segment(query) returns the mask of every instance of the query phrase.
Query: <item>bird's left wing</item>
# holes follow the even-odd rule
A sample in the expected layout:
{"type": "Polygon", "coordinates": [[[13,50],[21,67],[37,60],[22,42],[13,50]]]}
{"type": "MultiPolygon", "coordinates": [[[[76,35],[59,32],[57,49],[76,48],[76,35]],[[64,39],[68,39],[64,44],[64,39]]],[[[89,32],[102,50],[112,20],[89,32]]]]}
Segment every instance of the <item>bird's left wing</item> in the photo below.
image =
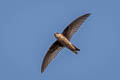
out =
{"type": "Polygon", "coordinates": [[[55,41],[49,49],[43,60],[42,67],[41,68],[41,72],[44,72],[45,69],[51,61],[55,58],[59,51],[63,49],[63,46],[57,41],[55,41]]]}

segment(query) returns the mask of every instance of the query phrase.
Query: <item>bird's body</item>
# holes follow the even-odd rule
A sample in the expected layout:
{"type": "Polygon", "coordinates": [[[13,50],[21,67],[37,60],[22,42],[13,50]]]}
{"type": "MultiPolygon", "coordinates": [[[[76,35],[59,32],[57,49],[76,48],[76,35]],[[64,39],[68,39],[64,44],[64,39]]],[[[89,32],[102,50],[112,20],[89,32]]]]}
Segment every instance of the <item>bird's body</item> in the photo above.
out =
{"type": "Polygon", "coordinates": [[[73,45],[70,41],[70,40],[72,36],[78,29],[81,25],[87,18],[90,14],[88,14],[90,13],[86,14],[82,16],[81,16],[75,20],[65,28],[63,32],[61,34],[59,33],[55,33],[54,36],[55,36],[57,40],[51,45],[47,52],[47,53],[44,58],[43,61],[41,69],[41,72],[44,72],[45,69],[48,65],[56,56],[59,52],[60,51],[65,47],[66,47],[72,51],[77,54],[78,53],[76,52],[81,50],[79,49],[73,45]]]}
{"type": "Polygon", "coordinates": [[[79,49],[74,46],[64,35],[59,33],[55,33],[54,35],[59,42],[64,46],[66,47],[72,51],[77,54],[77,52],[79,49]]]}

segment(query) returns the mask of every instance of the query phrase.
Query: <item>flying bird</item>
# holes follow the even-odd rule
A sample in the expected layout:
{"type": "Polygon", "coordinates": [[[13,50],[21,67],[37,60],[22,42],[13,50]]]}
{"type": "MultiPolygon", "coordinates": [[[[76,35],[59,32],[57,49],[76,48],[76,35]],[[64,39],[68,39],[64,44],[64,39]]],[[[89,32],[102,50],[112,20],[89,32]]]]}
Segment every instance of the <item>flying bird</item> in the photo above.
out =
{"type": "Polygon", "coordinates": [[[78,48],[70,42],[70,40],[72,36],[78,29],[81,25],[88,17],[89,15],[90,17],[90,13],[89,13],[87,14],[86,14],[82,16],[79,17],[66,27],[62,33],[59,33],[55,32],[54,35],[57,40],[51,45],[46,54],[43,60],[43,62],[41,68],[41,73],[44,72],[44,71],[48,65],[56,56],[59,52],[60,51],[65,47],[66,47],[76,54],[79,53],[77,52],[81,50],[78,48]]]}

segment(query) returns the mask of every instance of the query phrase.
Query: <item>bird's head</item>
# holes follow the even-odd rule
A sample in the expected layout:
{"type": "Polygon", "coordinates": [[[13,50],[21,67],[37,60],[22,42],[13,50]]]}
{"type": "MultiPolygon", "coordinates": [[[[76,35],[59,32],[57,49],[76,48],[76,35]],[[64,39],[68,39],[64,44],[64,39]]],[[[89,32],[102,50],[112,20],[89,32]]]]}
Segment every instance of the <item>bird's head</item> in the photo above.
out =
{"type": "Polygon", "coordinates": [[[54,35],[56,38],[59,37],[59,33],[55,32],[54,35]]]}

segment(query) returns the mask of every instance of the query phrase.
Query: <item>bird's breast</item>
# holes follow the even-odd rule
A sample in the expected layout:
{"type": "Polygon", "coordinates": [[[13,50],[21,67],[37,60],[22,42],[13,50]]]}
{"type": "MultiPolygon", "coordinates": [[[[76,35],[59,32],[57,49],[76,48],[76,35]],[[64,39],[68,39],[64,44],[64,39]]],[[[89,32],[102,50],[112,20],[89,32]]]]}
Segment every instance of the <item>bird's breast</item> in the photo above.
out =
{"type": "Polygon", "coordinates": [[[62,34],[57,34],[59,35],[55,36],[58,41],[63,45],[73,51],[75,50],[75,48],[69,40],[62,34]]]}
{"type": "Polygon", "coordinates": [[[56,36],[56,38],[62,45],[67,46],[72,46],[72,43],[62,34],[60,34],[56,36]]]}

